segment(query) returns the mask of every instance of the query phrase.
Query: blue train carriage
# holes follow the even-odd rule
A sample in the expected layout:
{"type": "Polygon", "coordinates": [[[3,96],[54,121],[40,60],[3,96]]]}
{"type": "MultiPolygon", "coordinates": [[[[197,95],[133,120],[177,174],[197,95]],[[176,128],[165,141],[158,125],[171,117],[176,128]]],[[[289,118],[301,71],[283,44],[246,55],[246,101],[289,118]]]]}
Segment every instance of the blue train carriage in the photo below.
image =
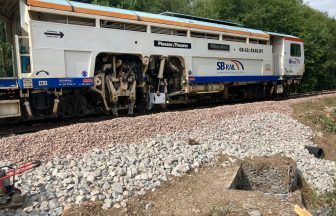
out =
{"type": "Polygon", "coordinates": [[[7,42],[12,46],[13,68],[8,68],[8,64],[2,64],[2,77],[0,81],[0,119],[15,117],[25,119],[84,115],[92,113],[107,112],[117,115],[123,113],[133,114],[135,108],[138,111],[150,110],[155,107],[161,108],[169,104],[189,103],[210,100],[225,100],[231,98],[249,98],[281,94],[300,81],[304,71],[304,44],[302,39],[292,36],[245,28],[241,24],[172,13],[155,14],[125,10],[63,0],[0,0],[0,11],[1,19],[6,25],[7,42]],[[10,76],[8,71],[15,71],[10,76]]]}

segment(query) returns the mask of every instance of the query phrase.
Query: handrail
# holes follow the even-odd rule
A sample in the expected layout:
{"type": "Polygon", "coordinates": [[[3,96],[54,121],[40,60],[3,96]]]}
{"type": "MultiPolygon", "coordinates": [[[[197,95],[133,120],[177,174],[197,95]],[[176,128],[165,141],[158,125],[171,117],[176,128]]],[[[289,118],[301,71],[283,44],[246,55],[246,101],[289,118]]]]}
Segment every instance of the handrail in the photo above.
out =
{"type": "Polygon", "coordinates": [[[22,58],[20,57],[29,57],[29,61],[31,60],[30,47],[29,41],[30,37],[26,36],[21,36],[15,35],[15,46],[16,50],[17,66],[17,71],[18,75],[21,75],[23,73],[22,62],[22,58]],[[27,53],[21,53],[21,48],[20,39],[28,39],[28,43],[26,49],[27,47],[27,53]]]}

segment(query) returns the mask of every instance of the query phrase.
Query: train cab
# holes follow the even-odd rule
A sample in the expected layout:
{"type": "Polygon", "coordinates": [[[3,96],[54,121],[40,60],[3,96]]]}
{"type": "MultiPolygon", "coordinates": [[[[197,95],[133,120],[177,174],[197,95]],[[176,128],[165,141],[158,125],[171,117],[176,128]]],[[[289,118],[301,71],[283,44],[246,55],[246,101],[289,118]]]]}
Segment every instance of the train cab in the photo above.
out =
{"type": "Polygon", "coordinates": [[[295,79],[299,80],[303,77],[305,67],[304,56],[304,40],[294,36],[276,33],[267,32],[271,35],[271,41],[273,49],[273,54],[274,68],[275,74],[277,74],[283,79],[295,79]]]}

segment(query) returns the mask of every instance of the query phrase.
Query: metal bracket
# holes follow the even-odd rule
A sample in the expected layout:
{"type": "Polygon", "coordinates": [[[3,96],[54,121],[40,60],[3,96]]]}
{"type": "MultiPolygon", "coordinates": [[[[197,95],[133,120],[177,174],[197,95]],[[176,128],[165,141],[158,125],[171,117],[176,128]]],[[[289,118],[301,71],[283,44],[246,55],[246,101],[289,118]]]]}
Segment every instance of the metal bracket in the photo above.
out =
{"type": "Polygon", "coordinates": [[[107,103],[106,99],[105,83],[105,74],[101,73],[97,75],[96,75],[94,79],[95,79],[95,84],[92,88],[91,86],[91,90],[99,94],[102,98],[104,105],[106,111],[110,111],[110,109],[107,103]],[[98,88],[99,86],[100,88],[100,89],[98,88]]]}

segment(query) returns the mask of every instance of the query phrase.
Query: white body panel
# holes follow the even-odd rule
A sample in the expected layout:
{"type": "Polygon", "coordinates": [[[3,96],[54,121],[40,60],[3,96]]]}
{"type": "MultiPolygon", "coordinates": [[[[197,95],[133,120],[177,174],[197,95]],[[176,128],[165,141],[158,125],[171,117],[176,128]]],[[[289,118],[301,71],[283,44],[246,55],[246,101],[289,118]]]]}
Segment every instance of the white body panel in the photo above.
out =
{"type": "Polygon", "coordinates": [[[227,58],[209,58],[205,57],[201,58],[196,56],[193,60],[194,75],[197,76],[248,76],[263,75],[263,60],[259,59],[260,60],[241,59],[236,58],[234,60],[227,58]]]}
{"type": "Polygon", "coordinates": [[[32,53],[32,59],[34,67],[31,74],[24,74],[25,78],[64,78],[87,77],[93,77],[95,60],[97,55],[103,52],[133,54],[144,56],[158,55],[171,56],[180,56],[184,58],[186,67],[186,71],[190,72],[190,76],[233,76],[237,73],[228,73],[224,70],[217,70],[217,63],[225,60],[237,60],[243,64],[242,68],[234,68],[239,76],[274,76],[272,60],[272,47],[267,45],[260,45],[225,41],[194,38],[178,36],[155,34],[143,32],[125,31],[110,29],[61,24],[37,21],[31,21],[32,53]],[[178,48],[154,47],[154,40],[192,44],[190,49],[178,48]],[[216,50],[208,50],[208,44],[210,43],[230,45],[230,51],[216,50]],[[52,37],[44,35],[47,32],[62,32],[65,37],[52,37]],[[88,71],[87,75],[83,77],[83,71],[88,71]],[[39,71],[45,71],[49,73],[39,73],[39,71]]]}
{"type": "Polygon", "coordinates": [[[0,118],[5,118],[16,117],[21,116],[20,101],[21,100],[1,100],[0,103],[0,118]]]}

